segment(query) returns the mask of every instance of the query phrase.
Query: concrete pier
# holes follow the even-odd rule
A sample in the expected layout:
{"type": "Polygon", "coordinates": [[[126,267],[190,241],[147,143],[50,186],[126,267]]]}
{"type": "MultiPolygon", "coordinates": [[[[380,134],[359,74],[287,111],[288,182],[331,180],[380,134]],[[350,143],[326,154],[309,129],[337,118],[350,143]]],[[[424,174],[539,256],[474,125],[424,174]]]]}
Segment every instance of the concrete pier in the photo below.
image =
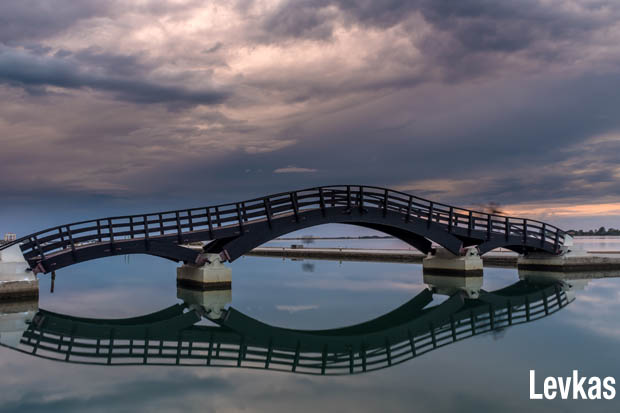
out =
{"type": "Polygon", "coordinates": [[[23,256],[19,245],[15,245],[0,251],[0,300],[8,300],[34,298],[38,298],[38,280],[32,271],[30,271],[29,266],[23,256]]]}
{"type": "Polygon", "coordinates": [[[186,287],[202,290],[214,290],[221,289],[225,290],[231,288],[232,274],[232,270],[224,265],[219,254],[202,254],[199,259],[205,263],[203,265],[193,264],[185,264],[177,268],[177,286],[186,287]]]}
{"type": "Polygon", "coordinates": [[[483,262],[475,247],[466,248],[464,255],[457,256],[443,248],[437,248],[435,254],[429,255],[423,259],[423,273],[432,275],[469,276],[477,275],[482,276],[483,270],[483,262]]]}

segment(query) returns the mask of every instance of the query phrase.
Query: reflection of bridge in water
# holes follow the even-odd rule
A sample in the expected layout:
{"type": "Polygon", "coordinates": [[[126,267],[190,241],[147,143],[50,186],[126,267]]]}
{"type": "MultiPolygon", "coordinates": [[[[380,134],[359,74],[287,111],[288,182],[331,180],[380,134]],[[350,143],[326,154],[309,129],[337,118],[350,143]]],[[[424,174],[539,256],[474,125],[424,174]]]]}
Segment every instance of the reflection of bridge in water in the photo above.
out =
{"type": "Polygon", "coordinates": [[[39,357],[74,363],[114,365],[191,365],[224,366],[278,370],[310,374],[353,374],[386,368],[463,339],[539,319],[558,311],[570,302],[562,282],[538,284],[522,280],[510,286],[491,292],[480,291],[477,298],[472,299],[462,292],[455,293],[440,304],[428,306],[433,299],[433,290],[426,289],[400,307],[380,317],[357,325],[327,330],[296,330],[271,326],[251,318],[232,308],[223,311],[221,318],[213,320],[220,326],[195,325],[201,320],[204,309],[189,305],[176,305],[146,316],[124,319],[94,319],[74,317],[41,310],[35,315],[15,349],[39,357]]]}
{"type": "Polygon", "coordinates": [[[320,187],[278,194],[231,204],[139,215],[105,218],[62,225],[31,234],[0,247],[0,251],[18,245],[29,265],[35,272],[49,272],[80,262],[118,254],[149,254],[187,263],[201,263],[201,252],[181,246],[190,242],[209,241],[203,252],[219,253],[230,262],[254,248],[281,235],[312,226],[331,223],[342,223],[360,226],[380,231],[400,239],[425,253],[432,252],[432,242],[437,243],[453,254],[460,255],[464,247],[476,246],[481,254],[501,246],[523,254],[535,250],[557,255],[569,238],[563,231],[552,225],[539,221],[478,212],[431,201],[400,192],[378,187],[349,185],[320,187]]]}

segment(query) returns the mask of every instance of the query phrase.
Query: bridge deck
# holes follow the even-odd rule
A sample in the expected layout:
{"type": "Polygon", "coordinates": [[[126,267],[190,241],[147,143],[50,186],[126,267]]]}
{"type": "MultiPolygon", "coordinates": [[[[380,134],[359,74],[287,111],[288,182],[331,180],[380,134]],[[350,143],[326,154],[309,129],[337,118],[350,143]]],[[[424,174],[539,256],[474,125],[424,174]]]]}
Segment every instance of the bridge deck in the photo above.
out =
{"type": "Polygon", "coordinates": [[[241,202],[208,207],[129,216],[105,218],[62,225],[31,234],[0,247],[2,250],[18,243],[33,270],[47,272],[82,261],[117,254],[145,253],[182,261],[195,260],[196,253],[179,245],[197,241],[213,241],[207,249],[213,252],[226,251],[232,260],[255,247],[280,235],[311,226],[329,223],[343,223],[363,226],[385,232],[401,239],[424,252],[430,250],[430,239],[457,254],[463,246],[477,245],[482,253],[498,247],[509,248],[519,252],[535,250],[557,253],[565,240],[565,233],[556,227],[539,221],[493,214],[465,209],[431,201],[400,192],[378,187],[345,185],[313,188],[278,194],[241,202]]]}

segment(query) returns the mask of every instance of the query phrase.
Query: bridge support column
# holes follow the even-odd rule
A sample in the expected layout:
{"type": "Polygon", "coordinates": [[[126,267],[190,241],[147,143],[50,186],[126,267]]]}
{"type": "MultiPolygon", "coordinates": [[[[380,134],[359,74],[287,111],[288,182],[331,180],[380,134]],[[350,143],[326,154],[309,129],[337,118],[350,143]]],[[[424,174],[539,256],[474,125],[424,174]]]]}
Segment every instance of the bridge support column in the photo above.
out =
{"type": "Polygon", "coordinates": [[[461,276],[482,276],[483,270],[483,264],[482,259],[479,255],[475,247],[467,248],[464,255],[458,256],[445,249],[440,247],[436,251],[434,255],[429,255],[423,259],[423,270],[425,274],[434,275],[461,276]]]}
{"type": "Polygon", "coordinates": [[[19,245],[15,245],[0,251],[0,300],[11,299],[37,298],[39,292],[37,279],[33,272],[29,270],[29,266],[23,256],[19,245]]]}
{"type": "Polygon", "coordinates": [[[185,264],[177,268],[177,285],[181,287],[187,287],[202,290],[223,290],[231,288],[232,274],[232,269],[223,265],[219,254],[207,254],[200,254],[199,261],[204,262],[202,265],[196,264],[185,264]]]}

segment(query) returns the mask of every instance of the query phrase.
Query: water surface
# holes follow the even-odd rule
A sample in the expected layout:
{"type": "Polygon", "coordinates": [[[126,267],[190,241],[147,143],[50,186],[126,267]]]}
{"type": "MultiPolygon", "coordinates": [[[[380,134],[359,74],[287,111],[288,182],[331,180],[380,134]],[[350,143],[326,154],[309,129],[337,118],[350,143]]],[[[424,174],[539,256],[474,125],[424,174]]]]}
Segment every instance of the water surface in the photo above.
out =
{"type": "MultiPolygon", "coordinates": [[[[274,371],[200,366],[86,366],[42,359],[0,347],[0,411],[280,411],[315,412],[319,409],[330,411],[522,411],[529,408],[538,411],[617,411],[618,401],[529,401],[529,369],[536,369],[538,376],[568,376],[574,368],[584,375],[613,376],[620,380],[620,320],[620,278],[583,280],[574,301],[556,313],[536,321],[473,337],[437,349],[409,361],[375,372],[334,377],[305,375],[274,371]]],[[[328,329],[360,323],[391,311],[425,289],[421,265],[409,264],[284,260],[272,258],[245,257],[232,264],[233,275],[232,306],[253,318],[277,326],[299,329],[328,329]]],[[[57,274],[54,294],[49,294],[50,276],[41,276],[40,308],[74,316],[100,318],[125,318],[151,313],[178,303],[174,263],[149,256],[121,256],[81,264],[64,269],[57,274]]],[[[494,290],[519,281],[515,269],[485,268],[483,289],[494,290]]],[[[446,298],[438,296],[433,303],[439,303],[446,298]]]]}

